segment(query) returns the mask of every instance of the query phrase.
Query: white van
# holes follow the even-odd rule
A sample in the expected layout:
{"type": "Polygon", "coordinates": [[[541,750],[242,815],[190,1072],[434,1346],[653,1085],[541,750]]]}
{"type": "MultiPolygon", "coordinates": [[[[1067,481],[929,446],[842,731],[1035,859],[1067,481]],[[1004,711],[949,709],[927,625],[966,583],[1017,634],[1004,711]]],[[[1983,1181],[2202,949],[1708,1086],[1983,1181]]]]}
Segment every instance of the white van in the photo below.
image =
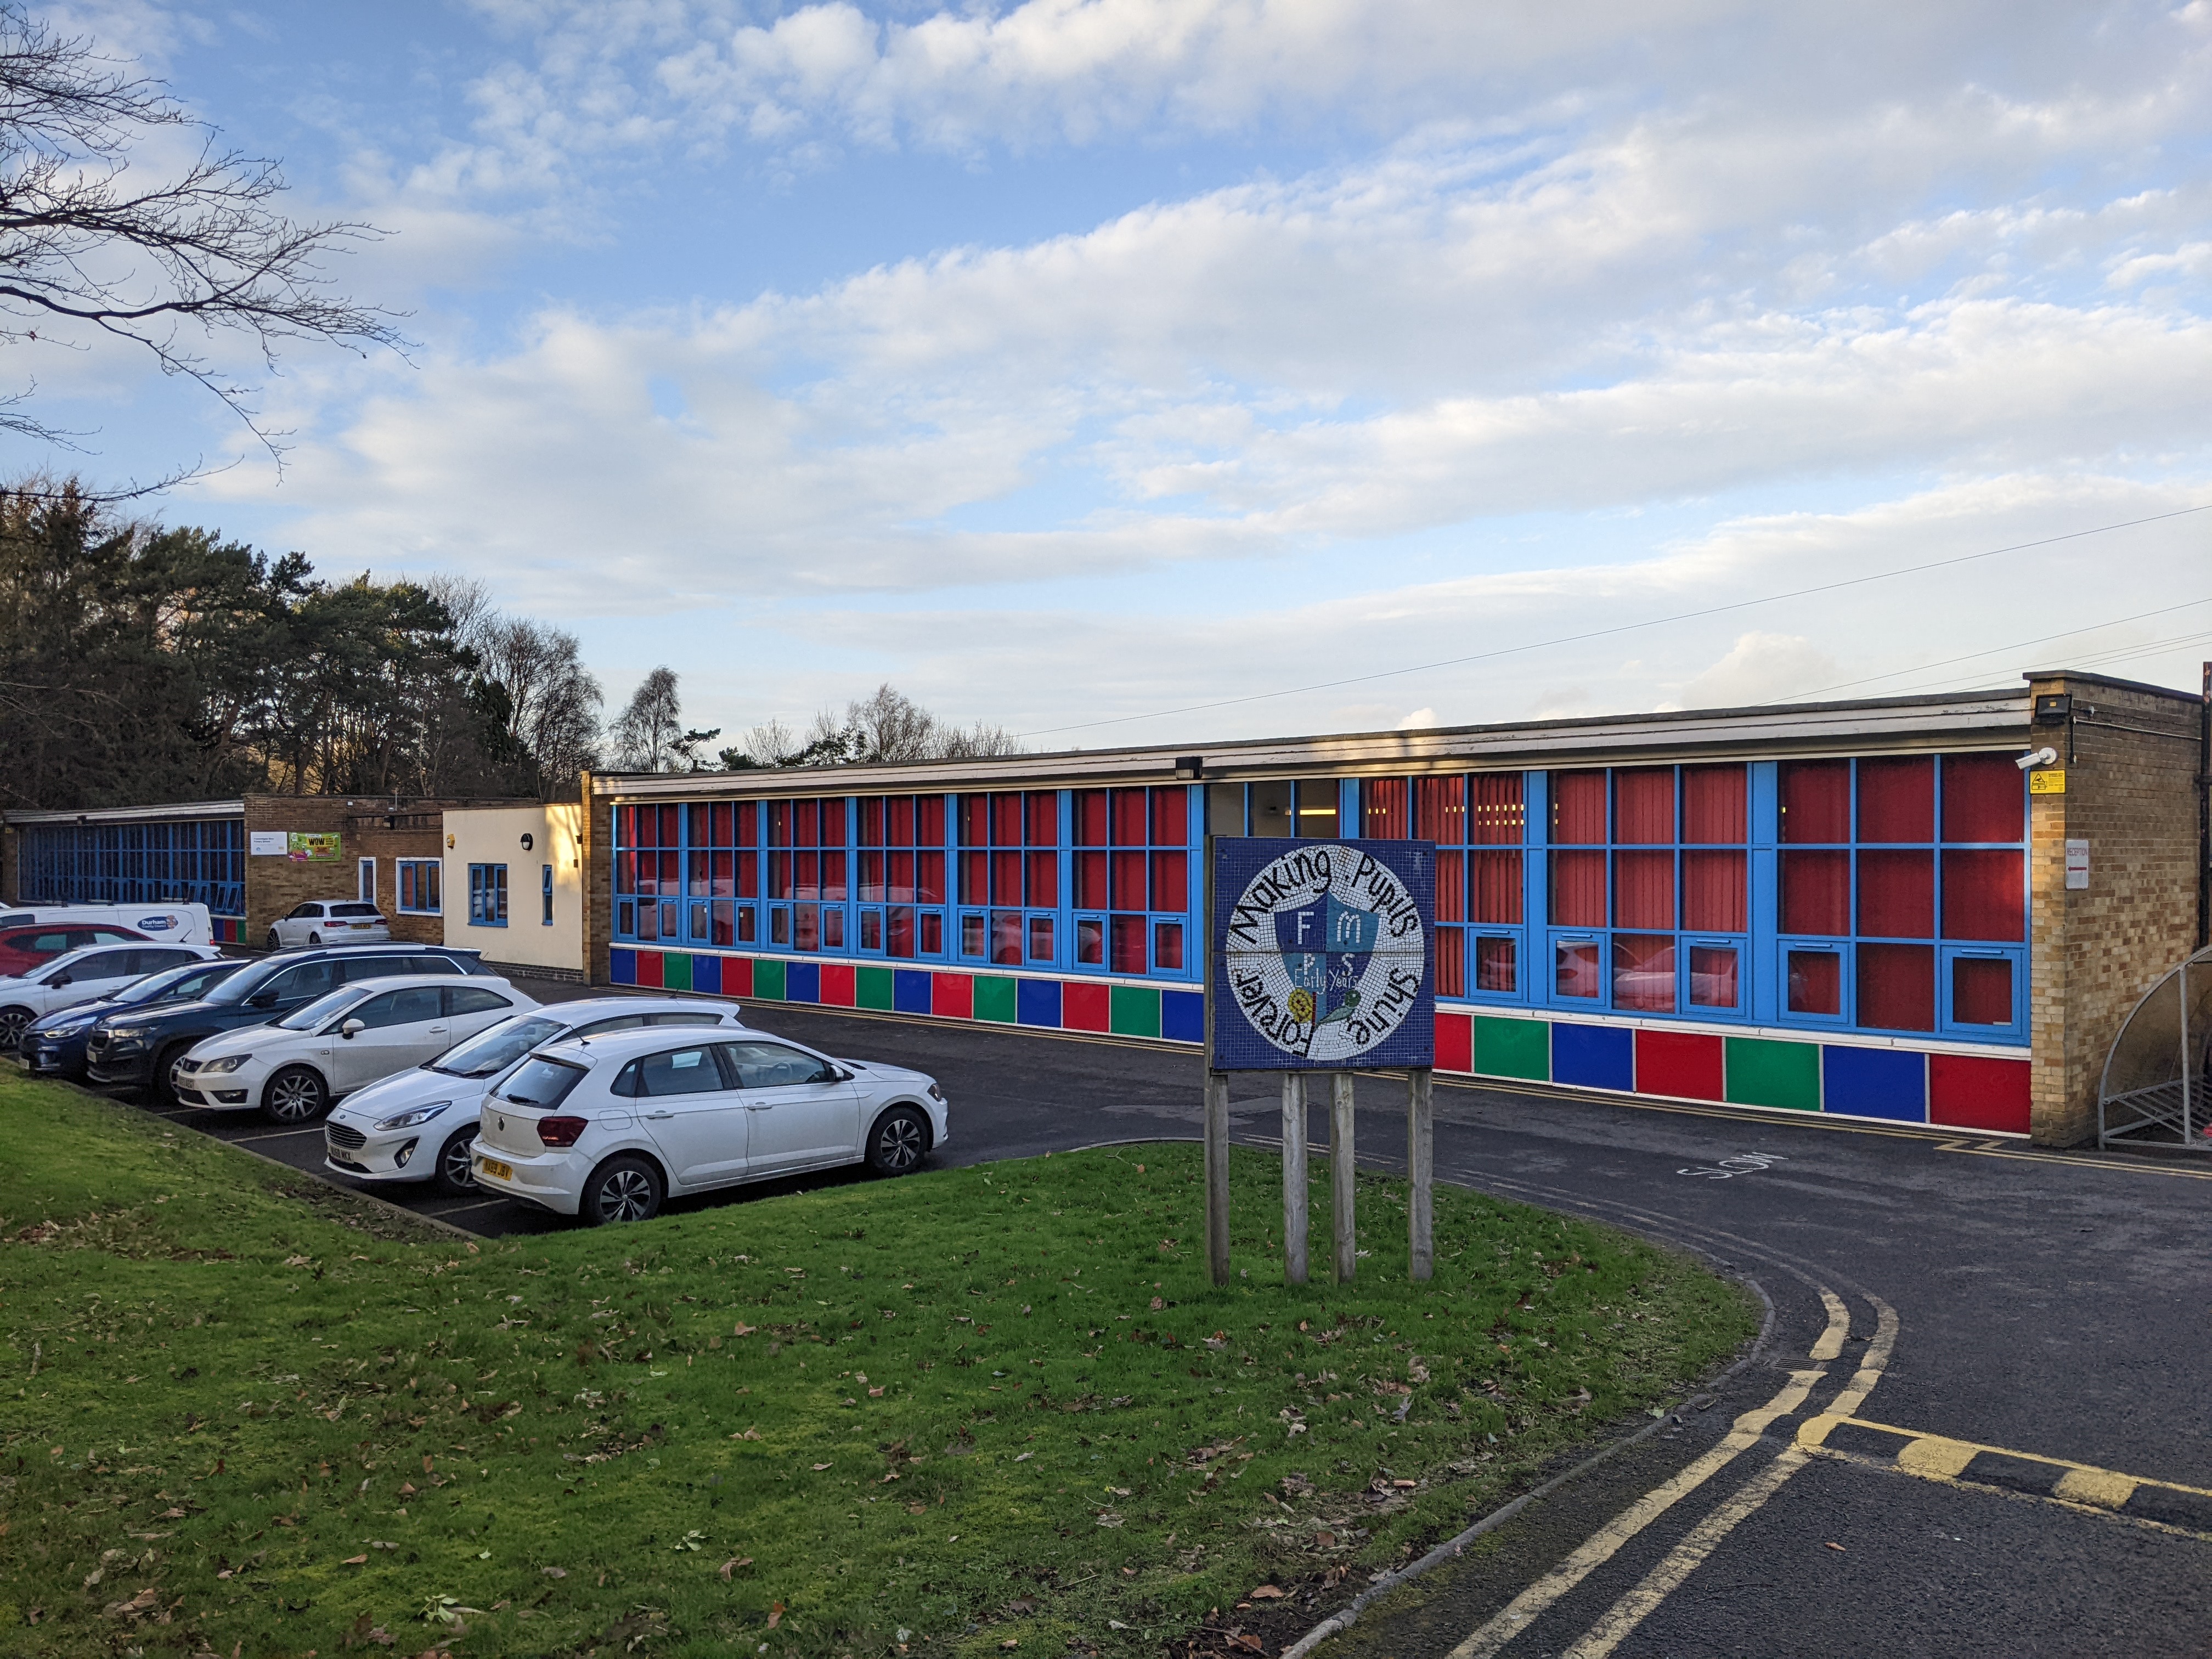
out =
{"type": "Polygon", "coordinates": [[[0,909],[0,928],[58,925],[118,927],[161,942],[190,945],[215,944],[210,911],[204,903],[161,902],[149,904],[21,905],[0,909]]]}

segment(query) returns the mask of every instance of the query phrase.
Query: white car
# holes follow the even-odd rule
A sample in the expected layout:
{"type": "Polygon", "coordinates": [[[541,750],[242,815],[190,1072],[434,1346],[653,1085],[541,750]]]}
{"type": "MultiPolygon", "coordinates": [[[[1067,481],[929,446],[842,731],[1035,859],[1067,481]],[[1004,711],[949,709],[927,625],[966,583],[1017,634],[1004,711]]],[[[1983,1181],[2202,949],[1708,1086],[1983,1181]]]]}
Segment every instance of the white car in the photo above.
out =
{"type": "Polygon", "coordinates": [[[948,1105],[939,1085],[918,1071],[830,1058],[784,1039],[751,1032],[699,1037],[649,1030],[552,1043],[534,1053],[498,1082],[484,1100],[475,1149],[474,1176],[486,1191],[597,1223],[646,1219],[656,1213],[665,1198],[862,1161],[880,1175],[908,1173],[949,1139],[948,1105]]]}
{"type": "Polygon", "coordinates": [[[436,1182],[443,1191],[457,1194],[473,1190],[470,1144],[477,1135],[480,1106],[485,1092],[532,1048],[570,1036],[595,1036],[621,1030],[678,1025],[743,1027],[737,1005],[691,999],[624,996],[589,999],[549,1006],[509,1017],[418,1067],[396,1073],[347,1097],[325,1121],[326,1168],[343,1176],[375,1182],[436,1182]]]}
{"type": "Polygon", "coordinates": [[[14,1050],[26,1029],[36,1019],[79,1004],[105,998],[149,973],[220,956],[211,945],[95,945],[66,952],[16,977],[0,978],[0,1049],[14,1050]]]}
{"type": "Polygon", "coordinates": [[[389,942],[391,936],[388,922],[374,904],[363,901],[306,901],[273,924],[264,938],[269,951],[327,945],[389,942]]]}
{"type": "Polygon", "coordinates": [[[173,1091],[180,1104],[220,1110],[260,1109],[270,1121],[291,1127],[320,1117],[334,1100],[439,1054],[501,1019],[538,1006],[501,978],[488,975],[404,975],[368,980],[336,988],[271,1024],[241,1027],[204,1039],[180,1058],[171,1074],[173,1091]]]}

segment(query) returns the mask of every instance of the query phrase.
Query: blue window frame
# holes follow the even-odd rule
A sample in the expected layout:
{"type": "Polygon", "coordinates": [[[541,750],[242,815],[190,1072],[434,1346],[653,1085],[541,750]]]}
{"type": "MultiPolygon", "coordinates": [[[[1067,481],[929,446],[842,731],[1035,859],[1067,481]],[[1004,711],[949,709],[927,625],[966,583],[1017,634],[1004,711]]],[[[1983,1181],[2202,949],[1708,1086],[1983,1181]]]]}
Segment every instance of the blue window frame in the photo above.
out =
{"type": "Polygon", "coordinates": [[[550,927],[554,922],[554,906],[555,894],[554,866],[548,864],[542,866],[541,924],[550,927]]]}
{"type": "Polygon", "coordinates": [[[470,864],[469,868],[469,923],[472,926],[507,927],[507,866],[504,864],[470,864]]]}
{"type": "Polygon", "coordinates": [[[19,901],[27,903],[147,903],[173,902],[203,903],[216,915],[243,916],[246,838],[242,818],[97,824],[27,824],[21,827],[17,875],[19,901]]]}
{"type": "Polygon", "coordinates": [[[403,914],[435,915],[441,914],[442,861],[438,860],[397,860],[398,909],[403,914]]]}

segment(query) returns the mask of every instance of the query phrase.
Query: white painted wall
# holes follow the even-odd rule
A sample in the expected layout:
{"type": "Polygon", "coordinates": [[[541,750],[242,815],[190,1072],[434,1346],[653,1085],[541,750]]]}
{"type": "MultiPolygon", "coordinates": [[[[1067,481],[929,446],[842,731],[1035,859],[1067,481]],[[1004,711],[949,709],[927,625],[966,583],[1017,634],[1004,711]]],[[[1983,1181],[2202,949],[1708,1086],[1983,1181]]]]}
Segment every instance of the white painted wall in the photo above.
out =
{"type": "Polygon", "coordinates": [[[446,811],[442,907],[445,943],[478,950],[489,961],[580,971],[584,967],[581,867],[582,808],[579,803],[556,803],[536,807],[450,809],[446,811]],[[505,927],[471,924],[469,916],[469,869],[477,863],[507,866],[508,917],[505,927]],[[554,870],[554,901],[552,925],[542,922],[542,871],[549,864],[554,870]],[[532,837],[531,848],[520,845],[525,834],[532,837]]]}

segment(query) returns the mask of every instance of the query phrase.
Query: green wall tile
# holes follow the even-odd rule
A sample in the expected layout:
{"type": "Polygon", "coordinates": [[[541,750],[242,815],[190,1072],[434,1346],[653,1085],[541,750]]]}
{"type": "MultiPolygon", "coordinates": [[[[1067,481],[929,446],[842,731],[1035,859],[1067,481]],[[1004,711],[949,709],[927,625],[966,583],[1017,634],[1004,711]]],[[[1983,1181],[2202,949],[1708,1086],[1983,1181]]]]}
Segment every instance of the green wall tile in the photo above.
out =
{"type": "Polygon", "coordinates": [[[1542,1081],[1549,1079],[1549,1024],[1540,1020],[1501,1018],[1476,1015],[1473,1020],[1474,1071],[1478,1073],[1542,1081]]]}
{"type": "Polygon", "coordinates": [[[1116,985],[1110,988],[1109,1012],[1109,1030],[1113,1034],[1142,1037],[1159,1037],[1161,1031],[1161,992],[1156,988],[1116,985]]]}
{"type": "Polygon", "coordinates": [[[1820,1109],[1820,1050],[1816,1043],[1741,1037],[1726,1038],[1726,1101],[1734,1103],[1802,1110],[1820,1109]]]}
{"type": "Polygon", "coordinates": [[[670,990],[690,990],[693,988],[693,958],[691,954],[672,952],[663,955],[663,987],[670,990]]]}
{"type": "Polygon", "coordinates": [[[974,980],[974,1018],[1012,1024],[1017,1021],[1017,981],[1012,978],[977,975],[974,980]]]}
{"type": "Polygon", "coordinates": [[[753,994],[757,1000],[782,1001],[786,994],[786,964],[781,958],[755,958],[753,994]]]}
{"type": "Polygon", "coordinates": [[[888,968],[860,965],[856,970],[855,1007],[890,1012],[894,1006],[894,971],[888,968]]]}

